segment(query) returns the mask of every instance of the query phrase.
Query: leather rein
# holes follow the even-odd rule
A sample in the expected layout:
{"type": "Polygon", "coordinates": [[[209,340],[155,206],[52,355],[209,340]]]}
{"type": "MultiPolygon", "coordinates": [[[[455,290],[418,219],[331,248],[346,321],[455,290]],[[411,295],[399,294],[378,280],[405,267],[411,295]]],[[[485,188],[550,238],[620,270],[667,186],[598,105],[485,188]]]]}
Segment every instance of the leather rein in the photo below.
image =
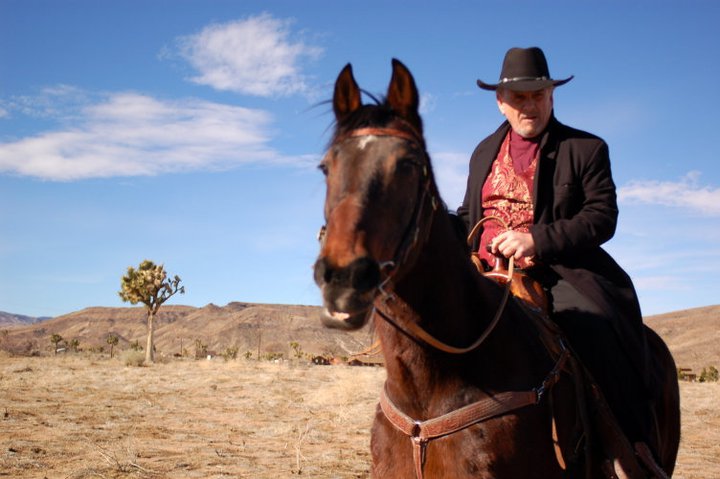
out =
{"type": "MultiPolygon", "coordinates": [[[[496,394],[437,417],[422,421],[411,418],[398,408],[388,396],[385,387],[381,392],[380,407],[388,421],[398,430],[410,438],[413,446],[413,456],[416,478],[422,479],[428,441],[456,433],[473,425],[530,405],[538,404],[546,391],[556,383],[569,355],[569,351],[565,349],[552,369],[539,386],[527,391],[512,391],[496,394]]],[[[510,280],[506,285],[495,315],[489,325],[473,343],[465,347],[457,347],[443,342],[412,321],[402,325],[391,316],[391,303],[404,303],[392,291],[392,283],[401,266],[419,254],[420,247],[428,238],[435,213],[440,203],[433,190],[427,164],[423,164],[423,181],[419,186],[419,191],[412,218],[392,260],[381,264],[381,272],[385,274],[385,278],[378,287],[381,297],[376,301],[372,312],[409,337],[440,351],[451,354],[465,354],[478,348],[497,326],[505,310],[510,294],[510,280]],[[422,219],[429,202],[432,208],[430,219],[423,224],[422,219]]],[[[379,127],[368,127],[355,129],[339,136],[335,143],[351,138],[367,136],[388,136],[400,138],[415,143],[425,152],[423,138],[409,125],[403,125],[410,129],[379,127]]],[[[325,225],[319,232],[319,240],[324,240],[325,225]]]]}

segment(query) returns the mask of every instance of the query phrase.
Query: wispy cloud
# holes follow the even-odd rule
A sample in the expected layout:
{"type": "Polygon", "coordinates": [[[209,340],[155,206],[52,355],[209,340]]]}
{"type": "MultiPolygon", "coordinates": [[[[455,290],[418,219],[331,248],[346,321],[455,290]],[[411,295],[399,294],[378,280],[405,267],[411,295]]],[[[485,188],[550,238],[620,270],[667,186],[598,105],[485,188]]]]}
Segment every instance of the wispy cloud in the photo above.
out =
{"type": "Polygon", "coordinates": [[[179,38],[180,54],[199,72],[191,80],[199,84],[207,85],[219,90],[223,90],[258,96],[282,96],[307,92],[309,88],[306,78],[301,70],[300,62],[304,57],[315,58],[322,54],[322,49],[292,38],[291,20],[275,18],[268,14],[263,14],[232,22],[209,25],[197,34],[179,38]]]}
{"type": "MultiPolygon", "coordinates": [[[[44,88],[34,95],[20,95],[12,96],[6,100],[0,100],[0,110],[5,110],[5,116],[10,117],[16,113],[34,118],[47,119],[70,119],[78,109],[91,101],[88,93],[76,87],[61,84],[44,88]]],[[[4,116],[0,112],[0,117],[4,116]]]]}
{"type": "MultiPolygon", "coordinates": [[[[83,105],[73,115],[72,127],[42,133],[15,141],[0,144],[0,173],[35,177],[47,180],[65,181],[101,177],[150,175],[206,169],[224,169],[248,162],[283,160],[268,146],[269,140],[268,129],[272,120],[267,112],[194,99],[166,101],[135,93],[114,93],[97,102],[83,105]]],[[[48,105],[39,111],[53,111],[48,105]]]]}
{"type": "Polygon", "coordinates": [[[682,208],[708,216],[720,216],[720,189],[701,185],[699,180],[701,174],[697,171],[692,171],[677,181],[640,180],[631,182],[618,189],[618,199],[622,202],[669,206],[682,208]]]}
{"type": "Polygon", "coordinates": [[[657,276],[638,276],[634,278],[635,286],[639,289],[656,292],[669,291],[687,291],[692,290],[693,286],[690,282],[685,283],[678,281],[678,277],[673,275],[659,275],[657,276]]]}
{"type": "Polygon", "coordinates": [[[436,96],[430,93],[425,92],[420,95],[420,100],[419,111],[421,115],[426,115],[434,111],[436,107],[438,102],[436,96]]]}

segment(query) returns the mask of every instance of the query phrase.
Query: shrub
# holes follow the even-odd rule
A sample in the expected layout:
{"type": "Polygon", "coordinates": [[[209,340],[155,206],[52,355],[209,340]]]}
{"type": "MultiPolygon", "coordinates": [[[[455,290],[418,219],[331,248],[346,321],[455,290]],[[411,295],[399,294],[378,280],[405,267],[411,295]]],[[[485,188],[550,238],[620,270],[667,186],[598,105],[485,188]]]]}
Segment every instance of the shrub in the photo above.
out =
{"type": "Polygon", "coordinates": [[[294,357],[299,359],[303,357],[304,354],[300,345],[298,342],[292,341],[294,342],[290,342],[290,346],[293,351],[294,357]]]}
{"type": "Polygon", "coordinates": [[[135,349],[131,349],[123,352],[121,356],[122,362],[127,366],[131,366],[140,367],[144,365],[145,359],[145,355],[143,351],[133,350],[135,349]]]}
{"type": "Polygon", "coordinates": [[[233,360],[237,358],[238,352],[238,347],[228,347],[222,354],[223,358],[227,361],[233,359],[233,360]]]}
{"type": "Polygon", "coordinates": [[[712,366],[707,367],[709,368],[703,368],[699,378],[699,382],[717,382],[720,378],[720,373],[716,367],[712,366]]]}
{"type": "Polygon", "coordinates": [[[262,357],[266,360],[271,361],[280,361],[284,359],[284,354],[279,352],[268,352],[262,357]]]}
{"type": "Polygon", "coordinates": [[[690,368],[678,368],[677,371],[677,376],[678,380],[685,381],[694,381],[696,377],[696,376],[692,371],[690,368]]]}
{"type": "Polygon", "coordinates": [[[203,343],[200,339],[196,339],[195,342],[195,359],[202,359],[208,356],[208,345],[203,343]]]}

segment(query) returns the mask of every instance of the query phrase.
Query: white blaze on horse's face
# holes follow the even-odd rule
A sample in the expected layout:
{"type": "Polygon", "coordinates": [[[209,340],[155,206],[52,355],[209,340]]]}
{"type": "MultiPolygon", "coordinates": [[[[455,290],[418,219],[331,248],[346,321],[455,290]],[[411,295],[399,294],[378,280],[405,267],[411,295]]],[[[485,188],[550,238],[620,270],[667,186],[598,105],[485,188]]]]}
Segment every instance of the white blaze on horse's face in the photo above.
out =
{"type": "Polygon", "coordinates": [[[361,137],[358,144],[359,149],[364,150],[368,144],[369,143],[377,139],[377,137],[373,135],[369,135],[367,136],[361,137]]]}

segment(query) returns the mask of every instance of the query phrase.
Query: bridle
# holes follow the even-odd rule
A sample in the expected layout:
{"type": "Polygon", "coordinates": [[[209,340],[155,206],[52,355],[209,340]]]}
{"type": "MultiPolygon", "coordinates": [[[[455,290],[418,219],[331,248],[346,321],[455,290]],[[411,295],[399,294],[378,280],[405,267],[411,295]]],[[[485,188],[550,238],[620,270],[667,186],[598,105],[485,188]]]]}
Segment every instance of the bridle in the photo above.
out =
{"type": "Polygon", "coordinates": [[[417,198],[414,205],[414,211],[392,258],[380,263],[381,271],[386,277],[379,287],[380,291],[384,291],[384,287],[395,276],[402,266],[410,261],[412,255],[418,253],[420,249],[418,245],[424,243],[429,235],[435,212],[438,208],[439,202],[438,196],[432,189],[432,180],[429,169],[429,159],[421,136],[413,126],[406,122],[401,120],[403,128],[391,127],[362,127],[348,131],[338,136],[334,143],[340,143],[348,139],[371,136],[400,138],[415,144],[423,153],[423,162],[421,166],[421,180],[419,184],[417,198]],[[432,209],[432,213],[425,224],[421,221],[428,207],[432,209]]]}
{"type": "MultiPolygon", "coordinates": [[[[392,291],[392,286],[406,266],[416,258],[429,236],[435,214],[441,202],[432,186],[432,180],[429,170],[429,160],[422,137],[415,128],[404,120],[400,120],[403,128],[391,127],[363,127],[350,130],[339,135],[333,143],[337,144],[352,138],[370,136],[391,137],[400,138],[413,143],[423,151],[422,177],[418,189],[418,198],[415,203],[413,213],[392,259],[380,263],[380,268],[384,278],[377,287],[380,294],[373,307],[372,315],[376,314],[394,327],[413,339],[418,340],[438,350],[451,354],[465,354],[478,348],[496,327],[506,307],[510,294],[510,281],[506,285],[495,315],[489,325],[473,343],[465,347],[457,347],[446,343],[436,338],[413,321],[403,325],[393,318],[391,303],[399,304],[403,303],[392,291]],[[431,214],[426,222],[421,221],[427,208],[432,208],[431,214]]],[[[326,228],[323,224],[318,234],[318,240],[323,242],[326,228]]]]}

